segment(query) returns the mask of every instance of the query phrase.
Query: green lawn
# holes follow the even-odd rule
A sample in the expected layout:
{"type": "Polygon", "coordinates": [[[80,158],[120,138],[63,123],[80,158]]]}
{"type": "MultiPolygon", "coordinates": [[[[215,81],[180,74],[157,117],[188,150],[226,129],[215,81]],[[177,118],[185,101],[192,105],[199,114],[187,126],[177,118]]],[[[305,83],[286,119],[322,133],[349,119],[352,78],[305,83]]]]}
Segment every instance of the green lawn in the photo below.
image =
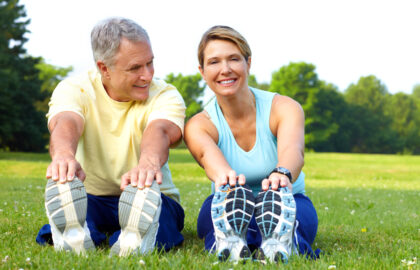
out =
{"type": "MultiPolygon", "coordinates": [[[[286,269],[333,269],[333,265],[338,269],[420,269],[419,264],[415,258],[420,256],[420,156],[341,154],[308,153],[305,158],[306,188],[307,195],[311,198],[318,212],[319,220],[318,234],[313,247],[325,251],[318,261],[308,260],[301,256],[293,256],[288,265],[280,267],[286,269]]],[[[176,149],[171,152],[170,165],[175,183],[181,191],[182,202],[186,215],[184,232],[185,240],[183,246],[167,253],[155,253],[142,257],[135,256],[124,258],[109,257],[109,248],[102,248],[83,256],[64,252],[58,253],[50,246],[40,247],[35,242],[37,230],[48,221],[45,215],[43,194],[45,182],[44,178],[49,159],[47,154],[8,153],[0,152],[0,257],[0,269],[36,268],[49,269],[186,269],[228,269],[232,268],[251,269],[276,269],[278,265],[251,263],[235,265],[231,263],[218,263],[215,257],[203,251],[204,243],[196,237],[196,220],[202,202],[210,193],[210,185],[203,171],[195,162],[186,150],[176,149]]]]}

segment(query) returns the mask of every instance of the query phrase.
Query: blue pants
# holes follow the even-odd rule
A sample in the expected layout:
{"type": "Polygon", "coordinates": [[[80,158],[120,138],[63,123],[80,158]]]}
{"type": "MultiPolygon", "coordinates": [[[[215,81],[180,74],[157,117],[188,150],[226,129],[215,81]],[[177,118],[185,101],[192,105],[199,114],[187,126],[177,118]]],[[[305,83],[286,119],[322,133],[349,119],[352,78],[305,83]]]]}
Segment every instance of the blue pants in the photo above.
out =
{"type": "MultiPolygon", "coordinates": [[[[96,246],[103,244],[109,234],[109,246],[112,246],[118,239],[120,232],[120,228],[118,216],[118,212],[119,196],[95,196],[87,193],[88,198],[88,202],[86,222],[90,231],[91,237],[96,246]]],[[[158,232],[156,238],[156,246],[160,249],[167,251],[173,247],[179,245],[183,242],[184,238],[181,232],[184,226],[184,219],[185,217],[183,208],[177,202],[161,193],[162,203],[161,213],[160,215],[158,232]]],[[[36,242],[41,245],[48,243],[52,245],[52,238],[50,225],[46,223],[40,230],[36,238],[36,242]]]]}
{"type": "MultiPolygon", "coordinates": [[[[306,196],[302,194],[295,194],[294,197],[296,204],[296,220],[298,221],[298,225],[296,228],[297,242],[295,237],[294,242],[298,249],[299,253],[314,259],[319,257],[320,250],[319,249],[314,252],[311,247],[316,235],[318,226],[318,219],[316,211],[310,199],[306,196]]],[[[210,251],[215,241],[214,229],[211,217],[211,204],[214,194],[212,194],[204,201],[199,214],[197,222],[197,231],[199,238],[204,238],[205,242],[205,249],[210,251]]],[[[248,246],[252,252],[261,245],[262,238],[254,216],[253,216],[250,222],[247,233],[247,240],[248,246]]]]}

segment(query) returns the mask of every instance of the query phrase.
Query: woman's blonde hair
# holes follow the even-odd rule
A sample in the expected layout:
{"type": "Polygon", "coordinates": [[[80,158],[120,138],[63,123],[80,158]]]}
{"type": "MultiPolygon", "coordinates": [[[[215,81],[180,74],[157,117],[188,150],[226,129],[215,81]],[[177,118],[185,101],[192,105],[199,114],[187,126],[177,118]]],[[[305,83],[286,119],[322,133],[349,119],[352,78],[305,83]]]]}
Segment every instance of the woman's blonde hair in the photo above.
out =
{"type": "Polygon", "coordinates": [[[245,38],[238,32],[232,28],[227,26],[217,25],[212,27],[204,33],[199,44],[198,51],[198,59],[200,67],[204,68],[203,63],[204,65],[204,51],[208,43],[213,40],[223,40],[231,42],[235,44],[238,48],[240,52],[244,57],[247,62],[251,54],[251,50],[245,38]]]}

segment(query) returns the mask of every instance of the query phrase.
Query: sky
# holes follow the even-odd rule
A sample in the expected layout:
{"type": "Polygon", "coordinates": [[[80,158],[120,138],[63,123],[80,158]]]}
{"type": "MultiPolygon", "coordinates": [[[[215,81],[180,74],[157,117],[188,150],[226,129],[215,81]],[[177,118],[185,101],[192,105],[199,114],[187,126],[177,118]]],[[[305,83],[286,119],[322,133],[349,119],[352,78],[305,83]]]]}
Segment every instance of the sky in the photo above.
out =
{"type": "Polygon", "coordinates": [[[97,22],[111,16],[125,17],[134,20],[146,29],[150,37],[155,58],[155,77],[163,78],[170,73],[189,75],[198,73],[197,47],[202,34],[213,25],[227,25],[236,29],[247,39],[252,51],[251,74],[255,75],[258,82],[269,82],[273,72],[290,63],[303,61],[315,65],[319,79],[335,85],[343,92],[349,85],[358,81],[361,76],[375,75],[387,88],[390,93],[404,92],[410,94],[415,84],[420,84],[420,1],[416,0],[316,0],[206,0],[117,0],[19,0],[26,7],[27,17],[31,19],[28,29],[31,33],[27,34],[28,41],[25,46],[29,55],[44,57],[47,63],[62,67],[73,66],[73,75],[95,68],[90,46],[90,31],[97,22]]]}

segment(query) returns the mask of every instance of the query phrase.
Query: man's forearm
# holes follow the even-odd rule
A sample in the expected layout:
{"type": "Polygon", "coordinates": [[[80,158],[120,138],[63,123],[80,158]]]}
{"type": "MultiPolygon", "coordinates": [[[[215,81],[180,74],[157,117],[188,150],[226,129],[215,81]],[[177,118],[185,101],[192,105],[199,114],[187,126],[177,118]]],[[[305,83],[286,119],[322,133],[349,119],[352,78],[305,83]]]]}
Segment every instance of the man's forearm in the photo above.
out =
{"type": "Polygon", "coordinates": [[[180,129],[176,125],[171,122],[167,120],[155,120],[147,127],[143,135],[142,141],[140,147],[140,162],[145,161],[151,162],[160,169],[166,162],[168,159],[170,146],[180,140],[182,134],[180,129]]]}
{"type": "Polygon", "coordinates": [[[160,168],[165,164],[168,159],[169,154],[170,140],[168,135],[163,131],[158,129],[154,132],[150,132],[143,137],[142,142],[140,148],[140,161],[147,161],[151,163],[160,168]]]}

